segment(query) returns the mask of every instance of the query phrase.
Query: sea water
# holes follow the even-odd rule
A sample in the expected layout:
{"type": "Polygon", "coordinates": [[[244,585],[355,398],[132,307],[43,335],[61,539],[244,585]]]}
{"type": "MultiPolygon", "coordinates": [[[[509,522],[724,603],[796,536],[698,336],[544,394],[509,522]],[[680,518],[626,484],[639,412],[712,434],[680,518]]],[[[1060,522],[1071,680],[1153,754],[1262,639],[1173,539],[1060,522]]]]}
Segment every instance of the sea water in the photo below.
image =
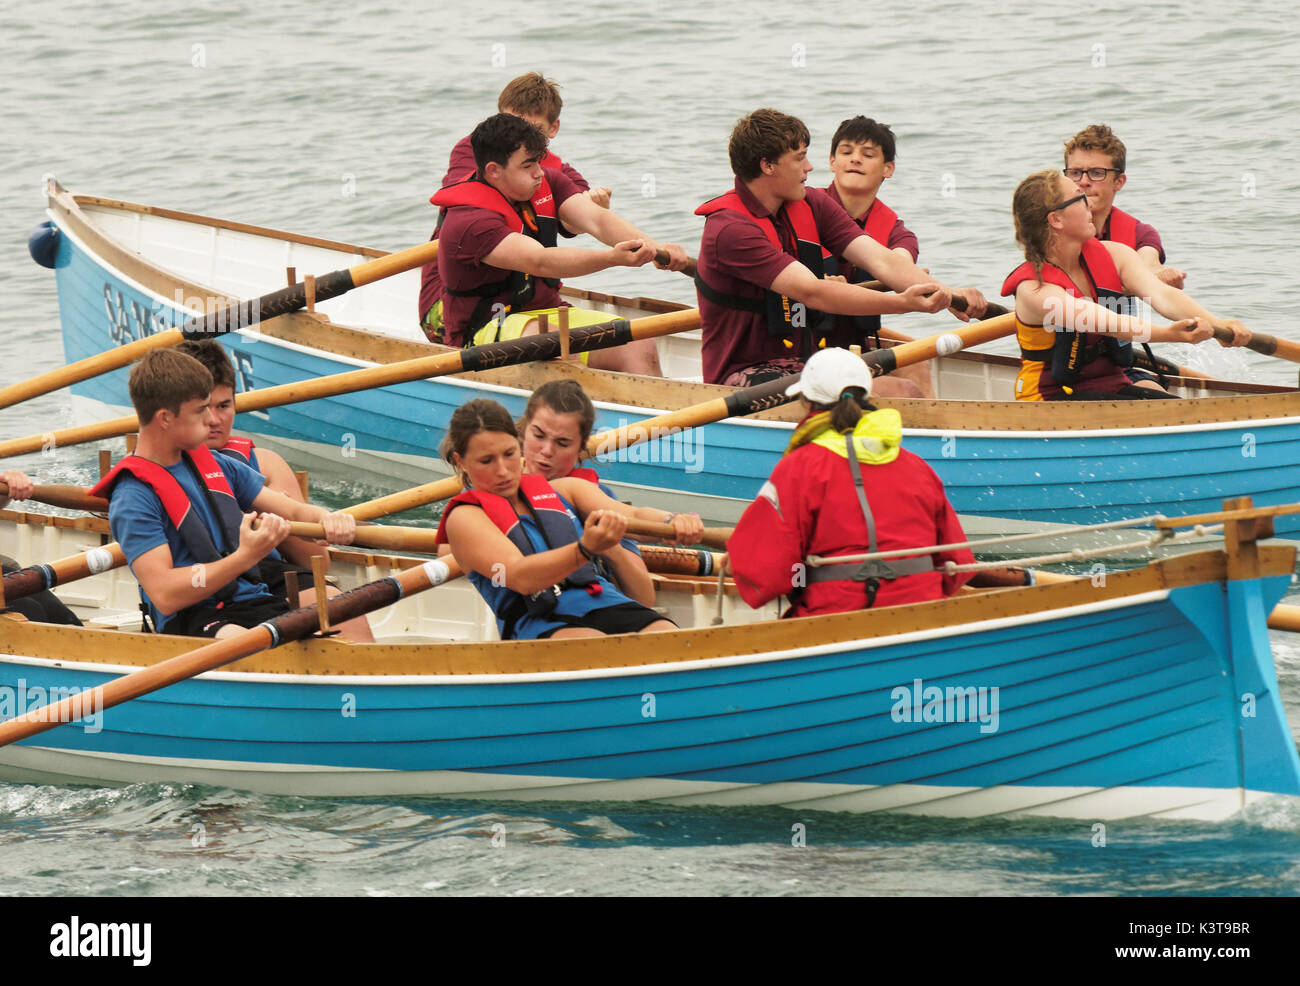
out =
{"type": "MultiPolygon", "coordinates": [[[[492,111],[503,83],[534,68],[561,81],[565,105],[556,151],[614,194],[613,207],[656,237],[697,252],[701,222],[692,209],[732,186],[725,145],[734,119],[762,105],[799,115],[812,131],[810,184],[825,185],[830,137],[839,120],[862,112],[892,125],[899,139],[897,170],[881,194],[921,238],[921,262],[950,284],[977,286],[991,299],[1019,259],[1009,214],[1012,189],[1030,171],[1060,166],[1062,141],[1090,122],[1108,122],[1128,145],[1128,183],[1116,203],[1160,228],[1171,264],[1188,271],[1187,290],[1213,312],[1236,316],[1257,331],[1299,338],[1292,319],[1300,209],[1294,56],[1300,37],[1290,7],[1277,0],[1231,8],[1187,2],[1067,4],[905,2],[735,5],[652,2],[580,9],[548,0],[467,5],[126,3],[56,2],[0,11],[0,192],[5,208],[0,247],[0,386],[62,365],[53,275],[28,259],[25,234],[43,218],[40,179],[50,172],[69,189],[396,250],[426,240],[435,222],[429,202],[452,144],[492,111]]],[[[0,892],[20,895],[573,894],[792,895],[815,894],[1271,895],[1300,893],[1300,808],[1291,800],[1266,801],[1228,822],[973,820],[838,815],[795,810],[272,797],[189,785],[148,784],[116,789],[0,785],[0,892]]],[[[1212,346],[1171,349],[1173,358],[1227,378],[1295,385],[1297,365],[1212,346]]],[[[593,289],[694,303],[693,286],[679,274],[612,269],[582,281],[593,289]]],[[[63,427],[73,420],[66,390],[0,412],[0,438],[63,427]]],[[[89,482],[94,451],[71,449],[14,462],[44,482],[89,482]]],[[[1281,693],[1294,729],[1300,722],[1300,641],[1272,633],[1281,693]]],[[[333,506],[387,492],[361,478],[316,489],[333,506]]],[[[946,315],[900,318],[898,328],[919,336],[951,324],[946,315]]]]}

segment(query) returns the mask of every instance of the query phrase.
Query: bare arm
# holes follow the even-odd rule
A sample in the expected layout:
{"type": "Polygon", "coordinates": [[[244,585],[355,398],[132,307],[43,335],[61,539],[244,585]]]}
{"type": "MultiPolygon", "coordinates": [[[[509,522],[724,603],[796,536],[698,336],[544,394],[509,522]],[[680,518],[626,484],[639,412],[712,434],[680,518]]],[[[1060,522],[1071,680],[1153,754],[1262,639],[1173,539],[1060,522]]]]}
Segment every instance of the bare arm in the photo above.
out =
{"type": "Polygon", "coordinates": [[[1170,319],[1202,319],[1213,329],[1225,329],[1233,333],[1233,339],[1224,345],[1242,346],[1250,341],[1250,331],[1238,320],[1216,316],[1195,302],[1191,297],[1161,278],[1143,259],[1139,253],[1122,244],[1107,241],[1106,246],[1114,259],[1125,290],[1129,294],[1146,299],[1153,309],[1170,319]]]}
{"type": "Polygon", "coordinates": [[[770,285],[771,290],[801,302],[816,310],[851,315],[894,314],[913,311],[937,312],[948,306],[951,300],[949,293],[934,282],[925,282],[908,286],[902,293],[891,294],[867,290],[857,286],[818,278],[803,263],[796,262],[786,266],[770,285]]]}
{"type": "Polygon", "coordinates": [[[200,602],[227,585],[268,554],[288,532],[288,522],[274,515],[263,516],[256,531],[250,527],[255,515],[245,514],[240,529],[239,545],[235,551],[215,562],[194,566],[175,567],[169,545],[162,544],[142,554],[132,562],[131,568],[137,580],[155,606],[162,612],[169,615],[200,602]]]}
{"type": "Polygon", "coordinates": [[[983,316],[988,302],[977,289],[954,289],[943,285],[913,261],[910,252],[904,248],[890,249],[865,234],[853,240],[845,250],[844,256],[857,267],[870,271],[879,279],[896,291],[902,292],[912,285],[929,283],[938,284],[952,295],[963,295],[966,301],[966,309],[957,316],[965,320],[971,317],[978,318],[983,316]]]}
{"type": "MultiPolygon", "coordinates": [[[[520,233],[511,233],[483,258],[484,263],[497,268],[519,271],[540,277],[569,278],[598,272],[616,266],[638,267],[653,259],[655,250],[635,238],[615,243],[611,250],[593,250],[570,247],[544,247],[536,241],[520,233]]],[[[584,196],[574,196],[569,201],[580,198],[584,196]]]]}
{"type": "Polygon", "coordinates": [[[552,487],[573,504],[580,514],[584,516],[596,510],[605,510],[618,513],[627,518],[673,525],[679,542],[683,544],[697,543],[703,533],[703,525],[699,517],[693,514],[674,514],[655,508],[633,506],[609,497],[598,486],[585,480],[569,477],[563,477],[551,481],[552,487]]]}
{"type": "MultiPolygon", "coordinates": [[[[296,521],[324,525],[326,538],[332,543],[350,544],[355,536],[356,519],[350,514],[332,513],[321,507],[295,500],[269,487],[264,487],[251,504],[256,510],[296,521]]],[[[286,529],[282,536],[288,534],[286,529]]]]}
{"type": "Polygon", "coordinates": [[[1090,300],[1072,296],[1059,286],[1025,281],[1016,290],[1016,314],[1026,324],[1045,326],[1049,331],[1067,330],[1072,332],[1107,334],[1140,342],[1199,342],[1211,337],[1212,331],[1208,324],[1200,324],[1194,319],[1181,320],[1166,326],[1154,326],[1145,320],[1117,313],[1090,300]]]}
{"type": "MultiPolygon", "coordinates": [[[[292,469],[282,456],[268,449],[258,448],[257,459],[260,470],[266,478],[268,487],[300,503],[305,502],[297,479],[292,469]]],[[[304,568],[310,568],[315,557],[323,557],[328,569],[329,553],[325,545],[313,540],[291,536],[285,539],[277,548],[284,557],[294,564],[304,568]]]]}
{"type": "Polygon", "coordinates": [[[653,580],[644,561],[639,555],[620,544],[604,553],[613,570],[619,586],[628,597],[648,607],[654,607],[656,596],[653,580]]]}
{"type": "MultiPolygon", "coordinates": [[[[525,555],[496,527],[481,508],[469,504],[458,507],[446,520],[446,534],[456,559],[462,566],[523,595],[530,595],[559,582],[588,562],[575,543],[542,552],[525,555]]],[[[612,511],[597,511],[588,517],[581,541],[592,553],[605,553],[617,545],[626,530],[626,520],[612,511]]]]}
{"type": "Polygon", "coordinates": [[[685,251],[679,244],[660,243],[633,224],[606,207],[602,207],[588,195],[575,195],[567,199],[559,208],[558,213],[565,226],[572,231],[587,233],[609,246],[615,246],[624,241],[640,241],[651,249],[652,255],[663,249],[671,259],[667,269],[681,270],[689,260],[685,251]]]}

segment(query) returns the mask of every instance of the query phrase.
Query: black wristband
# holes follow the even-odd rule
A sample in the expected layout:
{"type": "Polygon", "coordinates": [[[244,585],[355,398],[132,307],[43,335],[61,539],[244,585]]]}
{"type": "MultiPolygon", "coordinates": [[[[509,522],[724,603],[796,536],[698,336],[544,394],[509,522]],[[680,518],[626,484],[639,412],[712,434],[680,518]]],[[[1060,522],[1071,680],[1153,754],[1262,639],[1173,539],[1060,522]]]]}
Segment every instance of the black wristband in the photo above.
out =
{"type": "Polygon", "coordinates": [[[594,560],[594,554],[586,548],[581,539],[577,543],[580,554],[588,561],[594,560]]]}

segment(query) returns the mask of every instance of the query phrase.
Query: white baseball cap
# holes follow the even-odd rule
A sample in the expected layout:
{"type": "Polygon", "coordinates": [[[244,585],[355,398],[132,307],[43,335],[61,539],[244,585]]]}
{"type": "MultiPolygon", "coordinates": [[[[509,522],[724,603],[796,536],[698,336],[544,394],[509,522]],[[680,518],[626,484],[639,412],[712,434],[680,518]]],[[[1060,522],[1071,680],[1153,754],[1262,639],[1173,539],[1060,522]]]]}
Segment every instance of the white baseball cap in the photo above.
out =
{"type": "Polygon", "coordinates": [[[828,348],[815,353],[805,364],[799,381],[786,389],[786,394],[792,396],[801,395],[814,404],[831,405],[838,403],[841,394],[846,388],[861,387],[868,396],[871,392],[872,378],[870,370],[861,358],[842,348],[828,348]]]}

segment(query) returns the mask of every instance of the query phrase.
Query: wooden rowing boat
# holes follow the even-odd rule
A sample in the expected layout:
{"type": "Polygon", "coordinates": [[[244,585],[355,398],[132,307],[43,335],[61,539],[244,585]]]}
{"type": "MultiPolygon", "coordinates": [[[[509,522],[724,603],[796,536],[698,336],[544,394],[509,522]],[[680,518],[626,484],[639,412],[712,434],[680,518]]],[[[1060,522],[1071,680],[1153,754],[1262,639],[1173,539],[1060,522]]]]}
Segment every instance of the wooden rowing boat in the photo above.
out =
{"type": "MultiPolygon", "coordinates": [[[[1008,401],[1017,361],[1008,357],[963,353],[929,362],[937,401],[881,400],[902,412],[907,445],[934,466],[968,529],[979,533],[1038,525],[1095,523],[1146,514],[1212,510],[1228,496],[1250,495],[1263,505],[1300,499],[1300,392],[1286,387],[1181,379],[1182,402],[1031,403],[1008,401]]],[[[50,217],[62,235],[55,261],[66,358],[74,361],[154,332],[232,299],[258,296],[285,284],[285,269],[322,273],[382,255],[381,251],[158,208],[69,193],[51,179],[47,187],[50,217]]],[[[235,428],[283,451],[294,462],[324,476],[367,474],[376,485],[405,486],[446,470],[435,451],[451,411],[472,396],[491,395],[520,413],[527,394],[543,381],[562,375],[577,377],[598,405],[598,430],[727,394],[728,389],[699,383],[698,333],[660,339],[661,359],[670,379],[641,378],[552,362],[443,378],[241,415],[235,428]]],[[[225,337],[238,371],[240,391],[443,351],[424,340],[416,323],[417,271],[376,282],[303,312],[279,317],[225,337]]],[[[786,407],[673,435],[610,455],[599,470],[624,496],[643,504],[698,511],[713,520],[733,520],[757,491],[787,443],[797,410],[786,407]]],[[[74,404],[84,418],[128,411],[124,370],[73,386],[74,404]]],[[[677,309],[680,305],[569,289],[574,303],[628,317],[677,309]]],[[[1300,519],[1282,518],[1277,534],[1300,538],[1300,519]]]]}
{"type": "MultiPolygon", "coordinates": [[[[1265,796],[1300,795],[1300,763],[1280,699],[1263,618],[1288,588],[1295,546],[1258,545],[1236,528],[1225,550],[1192,553],[1093,580],[994,591],[936,602],[785,621],[765,620],[728,595],[723,626],[711,626],[712,597],[701,579],[661,580],[661,598],[688,629],[662,634],[561,641],[495,642],[466,585],[446,585],[375,617],[376,644],[351,645],[324,638],[291,643],[105,711],[83,705],[83,718],[0,750],[0,779],[12,782],[113,784],[172,781],[312,796],[428,795],[506,800],[642,800],[691,805],[782,805],[810,809],[972,816],[1026,814],[1101,819],[1131,816],[1220,819],[1265,796]]],[[[104,573],[64,589],[65,599],[98,620],[84,628],[45,626],[0,616],[0,719],[193,649],[195,640],[112,628],[134,622],[134,588],[128,577],[104,573]]],[[[44,558],[101,542],[95,519],[43,518],[6,510],[0,517],[0,550],[44,558]]],[[[335,562],[345,581],[368,581],[409,560],[346,551],[335,562]]]]}

